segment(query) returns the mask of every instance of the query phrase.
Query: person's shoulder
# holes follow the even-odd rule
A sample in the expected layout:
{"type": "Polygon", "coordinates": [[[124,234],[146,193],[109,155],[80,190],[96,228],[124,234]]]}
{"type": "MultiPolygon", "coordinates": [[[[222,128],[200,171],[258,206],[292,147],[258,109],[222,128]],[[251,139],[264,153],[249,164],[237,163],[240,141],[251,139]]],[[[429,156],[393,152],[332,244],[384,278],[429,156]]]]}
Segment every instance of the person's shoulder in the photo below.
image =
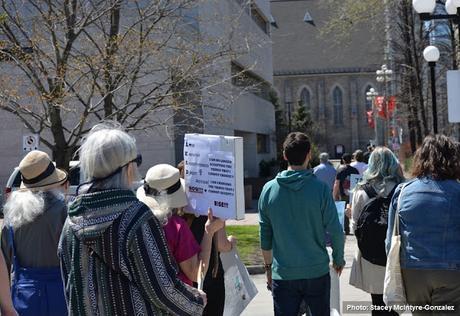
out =
{"type": "Polygon", "coordinates": [[[270,189],[274,187],[279,186],[276,176],[275,178],[270,180],[264,184],[262,191],[262,193],[269,191],[270,191],[270,189]]]}
{"type": "Polygon", "coordinates": [[[359,174],[359,172],[358,168],[354,167],[350,165],[347,169],[349,170],[351,174],[359,174]]]}

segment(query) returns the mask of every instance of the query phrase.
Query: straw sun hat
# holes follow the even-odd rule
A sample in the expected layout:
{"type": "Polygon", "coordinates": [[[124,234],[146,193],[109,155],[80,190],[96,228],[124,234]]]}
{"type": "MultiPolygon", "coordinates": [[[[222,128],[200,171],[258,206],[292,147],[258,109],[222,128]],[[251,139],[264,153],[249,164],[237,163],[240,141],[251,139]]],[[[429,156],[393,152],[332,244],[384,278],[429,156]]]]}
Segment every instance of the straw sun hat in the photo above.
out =
{"type": "Polygon", "coordinates": [[[41,191],[57,187],[67,181],[68,177],[66,172],[56,168],[47,153],[35,150],[28,153],[22,160],[19,165],[19,169],[21,173],[22,183],[21,181],[20,189],[27,189],[35,191],[41,191]]]}
{"type": "Polygon", "coordinates": [[[180,173],[178,169],[168,164],[158,164],[148,170],[144,182],[144,186],[139,187],[136,193],[138,199],[144,203],[152,209],[157,208],[160,202],[167,204],[167,207],[174,208],[178,208],[186,206],[188,203],[185,191],[185,186],[184,179],[180,179],[180,173]]]}

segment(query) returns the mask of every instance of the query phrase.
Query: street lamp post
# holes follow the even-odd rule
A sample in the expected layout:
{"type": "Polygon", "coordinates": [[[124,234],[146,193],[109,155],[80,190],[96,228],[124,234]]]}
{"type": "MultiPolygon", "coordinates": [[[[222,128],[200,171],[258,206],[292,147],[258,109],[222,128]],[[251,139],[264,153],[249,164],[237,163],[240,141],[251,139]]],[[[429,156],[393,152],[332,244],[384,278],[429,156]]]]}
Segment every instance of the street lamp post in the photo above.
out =
{"type": "Polygon", "coordinates": [[[437,119],[437,105],[436,94],[435,71],[436,63],[439,59],[440,53],[437,47],[433,46],[429,46],[425,48],[423,54],[425,59],[428,63],[430,68],[431,76],[431,85],[432,105],[433,127],[434,134],[438,134],[437,119]]]}
{"type": "MultiPolygon", "coordinates": [[[[457,24],[458,34],[458,47],[460,47],[460,0],[447,0],[445,3],[445,9],[448,14],[433,14],[435,10],[437,2],[436,0],[412,0],[413,6],[419,15],[422,21],[439,20],[450,20],[457,24]]],[[[439,51],[435,46],[430,46],[425,49],[424,54],[425,59],[428,61],[431,73],[431,86],[432,100],[433,122],[433,132],[437,134],[437,117],[436,98],[435,75],[435,66],[436,62],[439,58],[439,51]]],[[[460,59],[460,49],[458,55],[460,59]]]]}
{"type": "Polygon", "coordinates": [[[378,95],[378,93],[374,88],[370,88],[368,92],[366,92],[366,98],[367,100],[372,102],[372,113],[374,120],[374,126],[375,140],[374,138],[375,144],[380,144],[378,135],[377,118],[377,113],[375,104],[375,100],[378,95]]]}
{"type": "Polygon", "coordinates": [[[387,88],[386,88],[388,81],[389,83],[392,79],[393,72],[390,68],[389,70],[386,64],[382,65],[381,69],[376,71],[377,79],[376,77],[377,82],[382,83],[383,87],[383,104],[385,116],[384,127],[384,137],[383,142],[385,146],[388,146],[388,136],[389,132],[388,123],[389,118],[388,115],[388,107],[387,92],[387,88]]]}

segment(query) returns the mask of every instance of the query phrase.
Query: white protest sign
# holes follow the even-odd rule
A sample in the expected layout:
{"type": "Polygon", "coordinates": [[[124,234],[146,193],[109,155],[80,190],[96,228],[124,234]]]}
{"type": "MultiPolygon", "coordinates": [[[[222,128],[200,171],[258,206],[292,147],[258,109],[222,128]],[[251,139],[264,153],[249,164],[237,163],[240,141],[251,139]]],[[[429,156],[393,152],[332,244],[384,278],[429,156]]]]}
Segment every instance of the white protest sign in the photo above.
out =
{"type": "Polygon", "coordinates": [[[344,201],[335,201],[335,203],[339,220],[340,223],[343,228],[344,226],[344,220],[345,212],[346,202],[344,201]]]}
{"type": "Polygon", "coordinates": [[[224,219],[244,219],[245,210],[244,205],[243,160],[243,139],[239,137],[196,134],[186,134],[184,141],[184,156],[186,191],[189,202],[188,211],[202,215],[207,215],[207,209],[211,207],[215,216],[224,219]]]}
{"type": "Polygon", "coordinates": [[[350,177],[350,182],[349,197],[349,201],[350,205],[352,203],[353,195],[353,191],[357,184],[362,181],[363,177],[362,175],[356,174],[351,174],[350,177]]]}
{"type": "Polygon", "coordinates": [[[39,144],[39,135],[37,134],[26,134],[24,135],[23,136],[23,152],[29,152],[34,150],[38,150],[39,144]]]}

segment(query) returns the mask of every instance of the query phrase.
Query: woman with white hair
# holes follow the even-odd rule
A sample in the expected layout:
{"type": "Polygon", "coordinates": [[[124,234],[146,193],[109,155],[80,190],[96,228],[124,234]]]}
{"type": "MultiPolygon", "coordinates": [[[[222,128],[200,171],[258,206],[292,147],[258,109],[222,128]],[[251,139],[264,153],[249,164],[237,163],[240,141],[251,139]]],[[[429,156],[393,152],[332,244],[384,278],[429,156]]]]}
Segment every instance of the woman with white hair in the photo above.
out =
{"type": "Polygon", "coordinates": [[[46,153],[41,151],[32,151],[25,156],[19,165],[22,181],[20,190],[13,192],[9,197],[5,205],[5,224],[2,230],[1,246],[8,271],[12,271],[11,291],[13,304],[19,315],[67,315],[67,309],[65,301],[57,251],[59,239],[67,214],[67,209],[63,191],[68,181],[67,173],[56,168],[46,153]]]}
{"type": "Polygon", "coordinates": [[[178,215],[179,210],[187,206],[188,202],[185,190],[184,179],[180,179],[180,170],[168,164],[158,164],[149,169],[144,180],[144,185],[137,189],[137,197],[143,202],[150,207],[155,216],[164,224],[164,228],[165,234],[169,248],[180,269],[179,278],[186,283],[191,285],[195,282],[203,280],[208,268],[213,236],[219,230],[224,227],[224,221],[213,217],[211,209],[208,210],[208,217],[205,227],[206,227],[201,244],[197,243],[186,221],[178,215]]]}
{"type": "Polygon", "coordinates": [[[370,156],[368,168],[364,172],[362,181],[358,183],[353,194],[351,209],[352,215],[352,226],[358,241],[358,250],[353,261],[350,276],[350,284],[370,294],[373,306],[379,306],[381,310],[372,311],[372,315],[397,315],[397,313],[385,310],[386,306],[383,300],[383,288],[386,262],[385,241],[387,227],[386,220],[391,199],[396,188],[404,179],[399,162],[395,155],[387,147],[377,147],[370,156]]]}
{"type": "Polygon", "coordinates": [[[146,205],[139,201],[132,190],[133,182],[138,177],[137,166],[141,160],[136,148],[135,139],[116,126],[102,124],[94,126],[80,148],[80,163],[82,175],[86,182],[79,189],[79,194],[69,207],[69,215],[64,227],[59,246],[59,251],[67,301],[70,315],[201,315],[207,298],[204,293],[186,285],[178,279],[175,264],[169,253],[161,224],[146,205]]]}

